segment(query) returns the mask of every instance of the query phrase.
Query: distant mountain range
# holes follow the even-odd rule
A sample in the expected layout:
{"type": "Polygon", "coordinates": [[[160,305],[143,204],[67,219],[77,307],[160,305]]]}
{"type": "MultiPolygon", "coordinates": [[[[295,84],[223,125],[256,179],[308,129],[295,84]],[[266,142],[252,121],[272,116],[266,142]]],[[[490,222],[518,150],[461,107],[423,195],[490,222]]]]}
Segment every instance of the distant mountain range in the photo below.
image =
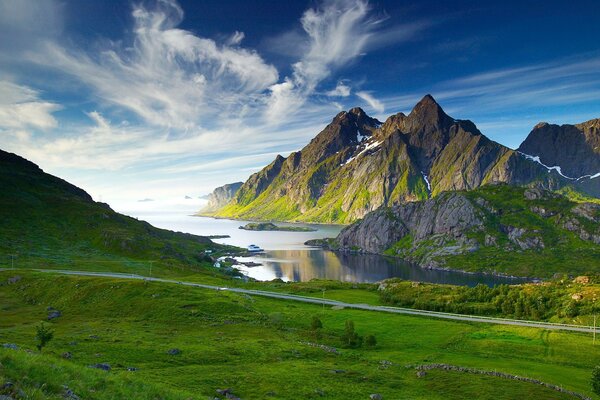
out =
{"type": "Polygon", "coordinates": [[[212,192],[206,196],[201,197],[209,201],[207,204],[199,213],[210,213],[215,212],[229,203],[234,196],[243,184],[243,182],[234,182],[236,183],[227,184],[217,188],[212,192]]]}
{"type": "Polygon", "coordinates": [[[307,146],[286,158],[279,156],[270,164],[252,176],[236,191],[221,188],[213,194],[219,201],[217,206],[202,213],[214,216],[261,220],[276,220],[333,223],[350,223],[383,206],[391,206],[431,198],[447,191],[470,190],[487,184],[504,183],[555,190],[569,185],[592,196],[600,196],[600,120],[593,120],[582,124],[561,126],[538,124],[517,151],[511,149],[491,140],[481,133],[471,121],[454,119],[446,114],[432,96],[426,95],[408,115],[400,113],[391,116],[383,123],[368,116],[360,107],[339,113],[307,146]]]}

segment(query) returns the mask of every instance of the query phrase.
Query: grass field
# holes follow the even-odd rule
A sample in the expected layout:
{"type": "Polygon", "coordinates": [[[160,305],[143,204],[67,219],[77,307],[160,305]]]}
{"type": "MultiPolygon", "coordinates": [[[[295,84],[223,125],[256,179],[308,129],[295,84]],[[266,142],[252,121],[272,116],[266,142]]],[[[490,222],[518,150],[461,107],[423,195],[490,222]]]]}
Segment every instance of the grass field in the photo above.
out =
{"type": "Polygon", "coordinates": [[[8,380],[32,399],[63,398],[65,384],[81,398],[98,399],[134,398],[149,399],[205,399],[216,395],[216,389],[232,388],[235,394],[244,399],[298,399],[302,398],[367,399],[371,393],[380,393],[384,399],[453,399],[470,398],[507,399],[520,398],[567,399],[572,397],[533,384],[457,372],[431,371],[419,379],[413,366],[421,364],[442,363],[527,376],[593,397],[589,384],[592,368],[600,359],[600,346],[593,346],[589,335],[523,328],[454,322],[353,310],[335,310],[318,306],[221,292],[214,292],[172,284],[42,274],[20,271],[21,280],[13,284],[5,284],[15,271],[0,272],[0,343],[16,343],[22,350],[0,349],[0,388],[8,380]],[[35,326],[46,318],[48,306],[61,310],[62,316],[49,323],[55,331],[55,338],[42,353],[27,353],[22,349],[34,349],[35,326]],[[342,349],[340,338],[347,320],[353,320],[360,335],[374,334],[378,340],[375,348],[342,349]],[[311,318],[317,315],[325,326],[318,338],[310,329],[311,318]],[[320,343],[339,349],[339,355],[305,343],[320,343]],[[99,363],[109,363],[112,368],[108,373],[87,367],[99,363]],[[182,350],[178,355],[166,354],[173,347],[182,350]],[[61,359],[64,352],[73,354],[70,360],[61,359]],[[127,371],[127,367],[139,368],[134,372],[127,371]]]}

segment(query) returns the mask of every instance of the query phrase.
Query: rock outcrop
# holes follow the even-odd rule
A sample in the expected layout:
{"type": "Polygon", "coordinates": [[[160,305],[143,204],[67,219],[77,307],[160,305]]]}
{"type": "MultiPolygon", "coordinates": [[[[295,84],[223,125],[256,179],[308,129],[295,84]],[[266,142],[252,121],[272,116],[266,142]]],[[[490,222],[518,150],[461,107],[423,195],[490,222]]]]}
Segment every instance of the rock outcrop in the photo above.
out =
{"type": "Polygon", "coordinates": [[[540,253],[547,249],[555,253],[564,248],[563,256],[568,258],[568,251],[578,251],[585,243],[600,244],[600,205],[591,203],[575,203],[556,193],[535,188],[526,189],[507,185],[493,185],[470,191],[446,192],[432,199],[389,207],[383,207],[366,215],[363,219],[343,229],[336,239],[322,242],[335,250],[380,253],[397,256],[416,262],[425,267],[444,268],[448,257],[492,249],[495,255],[527,251],[540,253]],[[575,233],[579,239],[572,239],[570,232],[575,233]]]}

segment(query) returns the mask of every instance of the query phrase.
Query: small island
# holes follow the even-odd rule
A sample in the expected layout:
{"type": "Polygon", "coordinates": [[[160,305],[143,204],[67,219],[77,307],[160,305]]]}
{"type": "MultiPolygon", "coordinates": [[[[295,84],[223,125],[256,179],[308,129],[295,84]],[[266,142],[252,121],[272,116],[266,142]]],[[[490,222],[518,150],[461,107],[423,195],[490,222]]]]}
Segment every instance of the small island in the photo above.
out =
{"type": "Polygon", "coordinates": [[[269,222],[265,222],[263,223],[249,223],[243,226],[240,226],[239,229],[254,231],[280,231],[303,232],[310,232],[317,231],[317,229],[309,227],[297,226],[279,226],[269,222]]]}

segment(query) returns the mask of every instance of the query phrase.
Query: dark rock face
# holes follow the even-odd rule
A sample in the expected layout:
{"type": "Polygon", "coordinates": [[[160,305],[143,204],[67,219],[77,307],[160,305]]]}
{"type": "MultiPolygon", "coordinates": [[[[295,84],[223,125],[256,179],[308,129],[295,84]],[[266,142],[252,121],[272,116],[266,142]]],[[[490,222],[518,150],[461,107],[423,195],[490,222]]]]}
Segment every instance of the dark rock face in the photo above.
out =
{"type": "Polygon", "coordinates": [[[517,151],[539,158],[539,161],[549,167],[560,167],[561,174],[570,178],[572,184],[578,189],[593,196],[600,197],[600,119],[595,119],[575,125],[558,125],[543,123],[537,124],[517,151]]]}
{"type": "Polygon", "coordinates": [[[518,150],[524,153],[534,156],[539,156],[541,162],[549,166],[560,166],[563,174],[570,177],[577,178],[587,175],[593,175],[600,172],[600,119],[595,119],[580,124],[572,125],[557,125],[545,123],[541,123],[535,126],[526,139],[520,146],[518,150]]]}
{"type": "Polygon", "coordinates": [[[241,186],[242,186],[243,182],[234,182],[236,183],[227,184],[217,188],[211,193],[207,196],[208,204],[201,212],[213,212],[226,205],[234,196],[241,186]]]}
{"type": "Polygon", "coordinates": [[[242,186],[221,215],[217,210],[216,215],[259,220],[297,220],[301,221],[349,223],[382,206],[391,206],[434,197],[445,191],[454,190],[473,189],[486,184],[503,182],[518,185],[533,185],[552,190],[568,183],[557,171],[548,172],[546,168],[522,155],[485,137],[471,121],[457,120],[447,115],[431,95],[426,95],[408,115],[401,113],[390,116],[383,124],[369,117],[359,107],[338,114],[307,146],[285,158],[278,156],[271,164],[249,178],[242,186]]]}

